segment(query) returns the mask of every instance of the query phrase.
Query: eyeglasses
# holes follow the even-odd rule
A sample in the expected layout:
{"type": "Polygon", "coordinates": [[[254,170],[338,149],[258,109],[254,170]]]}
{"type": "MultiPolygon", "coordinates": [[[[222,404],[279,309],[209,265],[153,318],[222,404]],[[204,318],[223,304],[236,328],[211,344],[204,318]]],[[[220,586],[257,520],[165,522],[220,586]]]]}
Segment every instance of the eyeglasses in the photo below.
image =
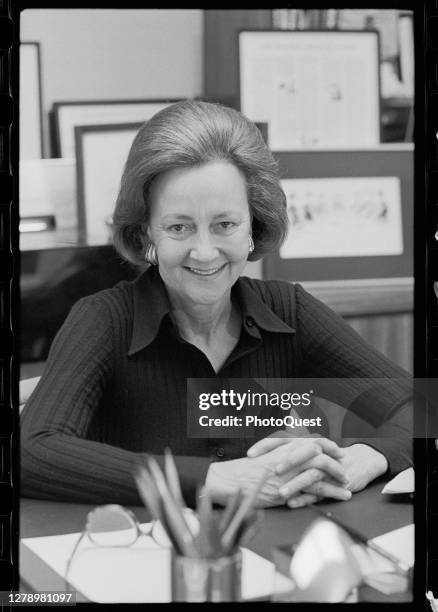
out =
{"type": "MultiPolygon", "coordinates": [[[[74,547],[66,564],[65,578],[67,582],[73,559],[81,542],[85,536],[95,545],[101,547],[130,547],[142,536],[149,536],[160,546],[164,548],[171,548],[171,544],[161,523],[156,520],[152,521],[146,530],[142,528],[135,515],[128,509],[116,504],[110,504],[96,507],[88,513],[85,526],[74,547]]],[[[199,521],[195,512],[189,508],[184,508],[183,512],[188,526],[194,536],[199,532],[199,521]]]]}

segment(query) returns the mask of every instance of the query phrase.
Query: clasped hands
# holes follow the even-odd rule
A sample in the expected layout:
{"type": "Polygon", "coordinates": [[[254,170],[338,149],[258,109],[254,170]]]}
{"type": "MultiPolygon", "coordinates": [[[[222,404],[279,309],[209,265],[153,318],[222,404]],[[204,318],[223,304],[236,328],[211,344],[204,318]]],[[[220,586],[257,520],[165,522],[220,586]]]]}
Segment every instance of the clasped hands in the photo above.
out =
{"type": "Polygon", "coordinates": [[[265,472],[267,477],[259,492],[257,503],[258,507],[268,507],[286,504],[292,508],[302,507],[325,498],[347,501],[353,493],[362,489],[370,482],[387,470],[388,464],[386,458],[382,454],[366,444],[355,444],[346,448],[341,448],[334,442],[326,438],[318,437],[294,438],[277,435],[259,440],[247,451],[247,457],[211,464],[207,477],[206,483],[217,503],[226,503],[227,497],[240,487],[245,491],[253,487],[260,479],[261,475],[265,472]]]}

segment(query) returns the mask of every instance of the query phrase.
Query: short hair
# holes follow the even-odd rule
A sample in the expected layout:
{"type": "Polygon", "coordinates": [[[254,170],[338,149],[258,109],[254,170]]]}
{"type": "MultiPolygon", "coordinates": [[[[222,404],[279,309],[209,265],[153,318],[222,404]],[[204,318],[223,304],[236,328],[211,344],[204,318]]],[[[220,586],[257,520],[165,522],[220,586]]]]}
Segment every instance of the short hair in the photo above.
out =
{"type": "Polygon", "coordinates": [[[266,145],[258,128],[238,111],[220,104],[196,100],[185,100],[168,106],[156,114],[141,127],[133,142],[125,165],[113,218],[113,232],[114,246],[121,256],[135,265],[143,265],[147,239],[145,232],[149,218],[150,206],[150,190],[153,180],[165,172],[179,167],[191,167],[218,160],[225,160],[235,165],[245,176],[248,200],[252,219],[252,234],[255,250],[248,256],[248,260],[257,260],[267,253],[276,250],[285,239],[288,223],[285,194],[281,187],[277,163],[266,145]]]}

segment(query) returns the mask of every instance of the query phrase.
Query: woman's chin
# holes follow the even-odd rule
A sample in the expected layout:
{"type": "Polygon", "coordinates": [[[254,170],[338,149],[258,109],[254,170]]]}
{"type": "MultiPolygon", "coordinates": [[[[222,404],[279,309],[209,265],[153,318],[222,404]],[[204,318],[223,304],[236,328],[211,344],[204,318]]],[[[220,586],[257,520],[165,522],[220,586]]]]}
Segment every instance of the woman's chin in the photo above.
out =
{"type": "Polygon", "coordinates": [[[205,289],[202,291],[187,291],[186,293],[187,297],[192,303],[200,305],[212,305],[216,304],[222,300],[227,292],[227,288],[223,287],[222,290],[214,289],[205,289]]]}

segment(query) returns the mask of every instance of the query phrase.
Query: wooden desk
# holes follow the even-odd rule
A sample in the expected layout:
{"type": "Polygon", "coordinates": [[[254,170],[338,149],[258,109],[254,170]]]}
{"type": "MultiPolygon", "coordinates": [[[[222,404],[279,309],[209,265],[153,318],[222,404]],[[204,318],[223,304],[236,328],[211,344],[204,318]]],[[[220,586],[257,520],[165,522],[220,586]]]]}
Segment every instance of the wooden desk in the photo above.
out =
{"type": "MultiPolygon", "coordinates": [[[[413,508],[411,503],[398,501],[380,494],[383,485],[381,481],[356,494],[347,502],[324,502],[319,505],[332,513],[350,526],[359,530],[370,539],[413,522],[413,508]]],[[[20,511],[21,524],[20,533],[21,538],[79,532],[83,529],[87,513],[95,506],[89,505],[22,499],[20,511]]],[[[297,542],[304,529],[315,519],[315,514],[308,508],[292,510],[281,507],[266,510],[264,526],[248,547],[267,559],[271,559],[271,551],[274,546],[297,542]]],[[[54,572],[26,547],[20,545],[20,573],[24,589],[36,591],[51,590],[65,590],[65,584],[62,578],[54,572]]],[[[369,588],[363,588],[360,592],[361,601],[402,602],[411,601],[411,594],[395,595],[386,597],[369,588]]],[[[147,511],[142,507],[131,508],[141,523],[150,520],[147,511]]],[[[77,601],[87,601],[78,594],[77,601]]]]}

